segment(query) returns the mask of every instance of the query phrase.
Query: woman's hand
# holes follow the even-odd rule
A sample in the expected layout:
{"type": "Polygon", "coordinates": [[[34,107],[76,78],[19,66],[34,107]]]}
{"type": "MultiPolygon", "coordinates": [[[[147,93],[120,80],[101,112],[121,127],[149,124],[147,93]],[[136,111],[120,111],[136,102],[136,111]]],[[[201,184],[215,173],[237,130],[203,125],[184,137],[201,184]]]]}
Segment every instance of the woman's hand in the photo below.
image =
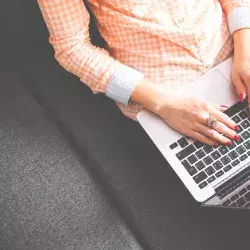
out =
{"type": "Polygon", "coordinates": [[[166,93],[157,86],[145,80],[142,80],[135,89],[132,95],[132,101],[137,102],[158,115],[169,125],[176,130],[185,135],[193,138],[211,146],[216,146],[220,144],[231,145],[233,140],[238,140],[240,139],[235,130],[238,130],[237,124],[219,109],[221,109],[207,102],[194,97],[188,97],[179,93],[166,93]],[[218,120],[215,127],[211,129],[208,125],[208,123],[210,116],[218,120]]]}
{"type": "Polygon", "coordinates": [[[232,71],[232,79],[239,97],[242,102],[248,95],[248,101],[250,104],[250,45],[250,29],[243,29],[235,32],[233,36],[234,38],[234,61],[232,71]]]}
{"type": "Polygon", "coordinates": [[[172,127],[183,134],[198,140],[204,143],[208,144],[212,146],[216,146],[220,144],[224,144],[229,146],[233,144],[231,140],[239,140],[239,137],[236,132],[235,132],[238,128],[235,122],[230,119],[227,115],[221,112],[219,108],[207,102],[193,97],[188,97],[182,96],[175,94],[177,95],[167,95],[166,100],[164,106],[160,109],[159,115],[172,127]],[[208,127],[208,122],[209,116],[215,117],[218,121],[216,127],[212,128],[208,127]]]}

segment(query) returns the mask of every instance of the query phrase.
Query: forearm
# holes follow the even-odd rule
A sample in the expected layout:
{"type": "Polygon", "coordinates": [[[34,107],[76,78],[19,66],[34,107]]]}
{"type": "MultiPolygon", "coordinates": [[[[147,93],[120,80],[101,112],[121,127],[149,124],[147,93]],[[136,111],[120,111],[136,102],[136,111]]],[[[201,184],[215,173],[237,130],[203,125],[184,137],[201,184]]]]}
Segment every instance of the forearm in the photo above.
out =
{"type": "Polygon", "coordinates": [[[235,57],[240,57],[240,58],[249,62],[250,62],[250,50],[249,46],[250,42],[250,29],[242,29],[234,32],[233,36],[234,42],[234,53],[235,57]]]}
{"type": "Polygon", "coordinates": [[[91,88],[93,92],[97,93],[98,92],[105,93],[108,84],[117,67],[118,62],[116,62],[113,58],[109,56],[107,52],[102,49],[93,46],[90,41],[86,41],[76,40],[74,46],[68,46],[67,38],[63,40],[60,38],[58,42],[54,39],[50,39],[50,41],[53,46],[55,50],[55,57],[61,66],[71,73],[79,77],[82,82],[87,85],[91,88]]]}
{"type": "Polygon", "coordinates": [[[38,0],[39,5],[50,34],[50,42],[53,46],[55,51],[55,57],[60,64],[67,70],[80,78],[82,82],[89,86],[95,93],[101,92],[118,102],[127,105],[130,97],[137,83],[143,78],[143,74],[117,61],[105,50],[95,46],[90,42],[89,31],[89,27],[90,17],[88,12],[84,5],[82,0],[59,0],[55,1],[47,0],[38,0]]]}

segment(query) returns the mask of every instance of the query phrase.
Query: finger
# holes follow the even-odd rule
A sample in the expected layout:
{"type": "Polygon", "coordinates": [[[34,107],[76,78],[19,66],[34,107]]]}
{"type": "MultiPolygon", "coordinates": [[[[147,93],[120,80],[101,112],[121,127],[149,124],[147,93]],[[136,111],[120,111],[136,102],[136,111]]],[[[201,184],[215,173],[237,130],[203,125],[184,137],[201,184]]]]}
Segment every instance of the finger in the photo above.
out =
{"type": "Polygon", "coordinates": [[[233,69],[232,76],[232,80],[236,88],[236,90],[241,102],[243,102],[246,97],[246,95],[247,91],[246,86],[244,82],[238,73],[234,70],[233,69]]]}
{"type": "Polygon", "coordinates": [[[216,131],[222,134],[226,137],[232,140],[239,141],[240,139],[239,135],[233,130],[228,127],[224,124],[219,121],[218,120],[217,126],[213,128],[216,130],[216,131]]]}
{"type": "Polygon", "coordinates": [[[193,130],[192,130],[190,134],[190,136],[196,140],[197,140],[205,144],[207,144],[211,146],[215,146],[214,147],[218,146],[218,143],[214,141],[208,137],[201,133],[197,131],[193,130]]]}
{"type": "Polygon", "coordinates": [[[214,141],[215,141],[221,144],[228,145],[228,146],[232,145],[232,144],[231,140],[224,136],[214,129],[210,128],[209,127],[202,124],[197,124],[197,128],[199,132],[205,135],[214,141]]]}
{"type": "Polygon", "coordinates": [[[198,114],[197,115],[197,122],[200,124],[207,125],[209,117],[209,113],[207,112],[202,112],[198,114]]]}
{"type": "Polygon", "coordinates": [[[219,121],[224,124],[228,127],[233,130],[238,130],[238,125],[228,116],[224,113],[223,113],[219,110],[215,108],[212,111],[212,113],[218,120],[219,121]]]}

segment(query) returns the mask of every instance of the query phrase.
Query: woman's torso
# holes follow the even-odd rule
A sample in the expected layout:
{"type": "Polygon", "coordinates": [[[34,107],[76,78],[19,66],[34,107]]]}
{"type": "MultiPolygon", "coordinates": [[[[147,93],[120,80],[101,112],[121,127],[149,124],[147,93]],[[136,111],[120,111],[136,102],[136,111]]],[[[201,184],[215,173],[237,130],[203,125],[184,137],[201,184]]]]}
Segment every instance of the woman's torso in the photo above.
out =
{"type": "MultiPolygon", "coordinates": [[[[232,39],[227,25],[227,21],[220,4],[218,0],[107,0],[88,0],[91,9],[97,19],[99,31],[108,44],[107,48],[112,56],[119,61],[143,73],[146,79],[160,85],[166,90],[175,89],[194,80],[214,66],[227,58],[231,55],[233,48],[232,39]]],[[[130,117],[135,115],[142,107],[135,105],[127,107],[119,105],[124,113],[130,117]]]]}

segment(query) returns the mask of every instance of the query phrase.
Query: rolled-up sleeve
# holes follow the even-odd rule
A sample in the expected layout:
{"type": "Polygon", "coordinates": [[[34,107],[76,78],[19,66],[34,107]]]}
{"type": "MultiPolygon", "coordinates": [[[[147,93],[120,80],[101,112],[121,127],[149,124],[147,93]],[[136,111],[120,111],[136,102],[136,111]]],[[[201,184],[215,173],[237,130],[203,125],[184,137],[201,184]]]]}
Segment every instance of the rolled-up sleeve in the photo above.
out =
{"type": "Polygon", "coordinates": [[[118,102],[127,105],[131,95],[138,82],[143,78],[143,74],[127,66],[122,64],[109,55],[107,51],[101,48],[95,46],[91,43],[89,33],[89,25],[90,19],[89,14],[82,0],[37,0],[50,34],[49,40],[55,51],[55,58],[66,70],[78,76],[82,82],[89,86],[94,93],[106,93],[106,95],[118,102]]]}
{"type": "Polygon", "coordinates": [[[237,30],[245,28],[250,28],[250,0],[219,0],[225,13],[227,16],[228,24],[231,34],[232,34],[237,30]]]}

